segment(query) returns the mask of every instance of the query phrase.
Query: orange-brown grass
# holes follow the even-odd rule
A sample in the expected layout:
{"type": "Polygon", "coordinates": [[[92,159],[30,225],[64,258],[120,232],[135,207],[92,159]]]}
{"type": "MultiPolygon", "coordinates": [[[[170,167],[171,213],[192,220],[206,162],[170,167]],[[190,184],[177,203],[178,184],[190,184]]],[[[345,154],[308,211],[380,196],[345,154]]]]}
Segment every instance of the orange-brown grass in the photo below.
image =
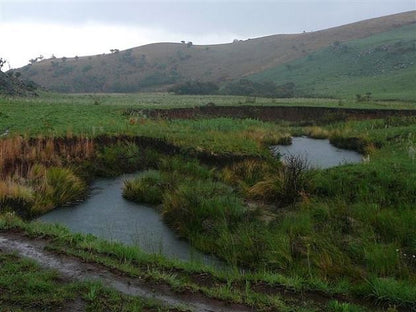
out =
{"type": "Polygon", "coordinates": [[[277,145],[281,143],[281,141],[286,140],[292,136],[288,133],[284,133],[276,132],[271,130],[258,128],[253,128],[242,132],[241,135],[245,138],[253,140],[257,142],[259,146],[259,147],[264,146],[277,145]]]}
{"type": "Polygon", "coordinates": [[[325,139],[329,137],[330,136],[330,132],[327,130],[317,126],[313,126],[311,127],[307,127],[305,130],[307,136],[312,138],[319,139],[325,139]]]}
{"type": "Polygon", "coordinates": [[[33,164],[38,163],[48,166],[62,166],[66,163],[76,162],[91,158],[95,153],[93,140],[84,137],[70,138],[46,138],[40,137],[32,139],[17,136],[0,141],[0,175],[4,178],[11,175],[27,176],[29,169],[33,164]]]}
{"type": "Polygon", "coordinates": [[[8,180],[0,181],[0,202],[1,202],[7,198],[17,198],[21,197],[31,201],[33,196],[32,191],[29,187],[27,187],[19,184],[15,182],[10,179],[6,179],[8,180]]]}

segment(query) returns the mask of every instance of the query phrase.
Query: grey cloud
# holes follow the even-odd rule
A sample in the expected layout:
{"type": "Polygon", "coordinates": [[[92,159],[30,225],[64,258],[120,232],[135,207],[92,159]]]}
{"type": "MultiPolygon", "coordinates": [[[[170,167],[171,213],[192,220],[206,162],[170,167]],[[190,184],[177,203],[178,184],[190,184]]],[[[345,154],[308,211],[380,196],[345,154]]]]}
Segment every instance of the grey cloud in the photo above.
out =
{"type": "Polygon", "coordinates": [[[151,2],[143,1],[51,1],[21,2],[3,1],[2,10],[2,20],[7,21],[29,20],[31,21],[69,23],[84,23],[90,21],[100,22],[106,24],[114,24],[166,29],[172,32],[195,34],[226,32],[235,33],[245,37],[252,37],[280,33],[289,33],[322,29],[374,17],[416,9],[414,0],[378,1],[371,0],[363,1],[350,1],[332,0],[320,1],[316,0],[290,1],[247,1],[184,1],[180,2],[166,1],[151,2]]]}

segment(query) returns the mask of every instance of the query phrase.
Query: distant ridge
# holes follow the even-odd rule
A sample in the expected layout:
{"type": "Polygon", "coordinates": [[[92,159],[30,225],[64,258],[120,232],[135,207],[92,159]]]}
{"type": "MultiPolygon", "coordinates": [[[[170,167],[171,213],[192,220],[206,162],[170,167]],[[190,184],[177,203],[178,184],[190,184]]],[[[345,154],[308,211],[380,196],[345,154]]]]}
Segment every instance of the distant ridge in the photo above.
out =
{"type": "Polygon", "coordinates": [[[336,42],[341,43],[369,37],[378,34],[394,30],[404,26],[416,23],[416,11],[406,12],[362,21],[318,31],[295,34],[274,35],[230,43],[213,45],[194,45],[183,43],[155,43],[121,51],[116,50],[109,54],[71,58],[48,59],[14,70],[22,73],[22,78],[32,80],[42,86],[52,90],[64,92],[131,92],[151,90],[166,90],[170,85],[190,80],[213,81],[220,84],[229,81],[257,74],[304,57],[330,46],[336,42]]]}

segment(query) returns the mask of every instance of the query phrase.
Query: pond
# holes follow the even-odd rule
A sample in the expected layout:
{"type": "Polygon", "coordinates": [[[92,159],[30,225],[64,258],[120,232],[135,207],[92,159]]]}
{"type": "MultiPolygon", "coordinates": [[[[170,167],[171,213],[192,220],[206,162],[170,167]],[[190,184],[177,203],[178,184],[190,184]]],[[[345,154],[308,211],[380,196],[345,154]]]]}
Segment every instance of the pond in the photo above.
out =
{"type": "Polygon", "coordinates": [[[187,261],[193,260],[216,266],[220,265],[220,261],[213,257],[200,253],[187,242],[178,238],[172,230],[164,224],[159,213],[154,208],[144,205],[137,204],[122,198],[122,187],[125,179],[134,178],[133,173],[112,179],[97,179],[92,185],[92,192],[87,200],[75,206],[58,208],[38,218],[39,222],[58,223],[67,226],[71,231],[81,233],[89,233],[104,239],[118,241],[126,244],[139,246],[144,252],[161,254],[167,257],[187,261]]]}
{"type": "Polygon", "coordinates": [[[353,163],[358,163],[362,161],[362,155],[354,151],[341,149],[331,145],[328,139],[314,139],[306,137],[292,137],[292,145],[277,145],[271,147],[272,153],[276,156],[281,155],[283,162],[290,156],[299,156],[305,159],[312,168],[328,168],[344,164],[353,163]]]}

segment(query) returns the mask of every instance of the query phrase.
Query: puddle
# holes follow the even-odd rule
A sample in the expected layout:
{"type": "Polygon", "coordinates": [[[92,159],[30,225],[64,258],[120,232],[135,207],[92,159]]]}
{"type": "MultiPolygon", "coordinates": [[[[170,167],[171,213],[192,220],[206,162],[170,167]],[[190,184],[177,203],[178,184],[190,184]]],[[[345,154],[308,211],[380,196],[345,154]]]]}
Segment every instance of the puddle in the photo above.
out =
{"type": "Polygon", "coordinates": [[[272,153],[276,156],[281,155],[283,161],[285,161],[290,155],[299,156],[306,160],[311,168],[328,168],[350,163],[358,163],[362,161],[362,155],[354,151],[341,149],[331,145],[328,139],[314,139],[306,137],[293,137],[291,145],[284,146],[284,145],[271,146],[272,153]]]}

